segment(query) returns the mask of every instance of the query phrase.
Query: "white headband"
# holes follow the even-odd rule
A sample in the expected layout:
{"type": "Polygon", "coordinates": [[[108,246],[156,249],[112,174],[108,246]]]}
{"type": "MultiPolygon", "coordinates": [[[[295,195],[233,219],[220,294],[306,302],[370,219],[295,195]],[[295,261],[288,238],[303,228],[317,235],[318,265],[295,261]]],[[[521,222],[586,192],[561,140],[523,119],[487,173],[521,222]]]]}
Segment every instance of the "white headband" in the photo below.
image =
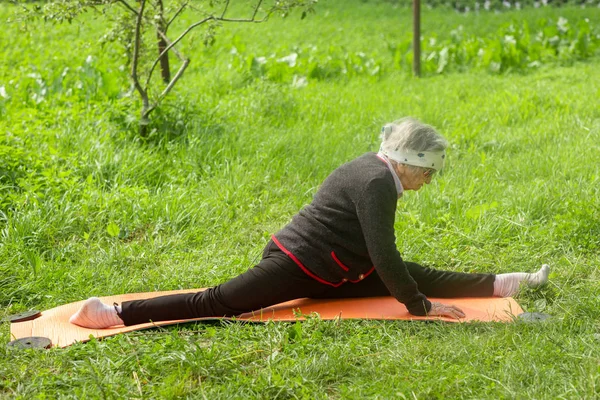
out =
{"type": "Polygon", "coordinates": [[[421,167],[435,169],[437,172],[443,168],[445,157],[445,151],[439,151],[437,152],[404,150],[400,151],[390,150],[383,149],[383,144],[380,148],[380,152],[392,160],[404,164],[421,167]]]}

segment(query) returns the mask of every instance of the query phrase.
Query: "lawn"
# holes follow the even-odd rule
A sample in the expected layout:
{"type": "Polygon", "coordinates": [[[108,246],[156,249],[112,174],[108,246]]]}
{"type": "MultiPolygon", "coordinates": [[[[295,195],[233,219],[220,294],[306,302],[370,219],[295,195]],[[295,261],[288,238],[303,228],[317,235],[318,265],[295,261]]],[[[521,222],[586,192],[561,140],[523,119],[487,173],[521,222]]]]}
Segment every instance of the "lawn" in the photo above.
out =
{"type": "MultiPolygon", "coordinates": [[[[535,271],[544,262],[553,267],[549,285],[539,290],[523,290],[516,298],[524,309],[552,315],[546,323],[466,324],[309,320],[300,324],[194,324],[129,334],[48,351],[12,351],[4,345],[11,340],[7,323],[0,325],[0,398],[432,398],[595,398],[600,391],[600,162],[600,54],[549,59],[536,66],[499,72],[482,65],[454,65],[441,75],[429,70],[422,79],[413,78],[395,61],[389,45],[410,39],[410,13],[386,1],[325,1],[304,21],[296,15],[258,25],[223,26],[213,47],[205,48],[200,36],[181,47],[192,59],[191,67],[154,117],[152,134],[144,140],[137,135],[138,103],[129,90],[122,52],[117,46],[97,44],[106,23],[101,16],[88,14],[66,25],[14,23],[14,5],[0,4],[0,19],[4,21],[0,49],[0,318],[29,309],[45,309],[97,295],[212,286],[226,280],[256,264],[268,239],[310,200],[323,179],[339,165],[377,147],[380,125],[409,114],[437,127],[450,143],[446,171],[420,192],[406,194],[398,204],[396,224],[397,245],[404,258],[440,268],[469,272],[535,271]],[[310,70],[286,71],[257,69],[246,61],[261,57],[276,59],[295,51],[319,62],[331,73],[307,75],[307,86],[294,84],[293,76],[310,70]],[[332,60],[363,52],[365,71],[353,74],[340,72],[332,60]],[[375,64],[381,72],[367,72],[375,64]]],[[[600,34],[600,8],[547,8],[461,14],[447,9],[423,9],[423,37],[445,41],[453,30],[492,40],[508,24],[527,24],[534,33],[542,20],[558,21],[563,16],[573,28],[587,18],[595,35],[600,34]]],[[[186,14],[177,30],[193,19],[186,14]]]]}

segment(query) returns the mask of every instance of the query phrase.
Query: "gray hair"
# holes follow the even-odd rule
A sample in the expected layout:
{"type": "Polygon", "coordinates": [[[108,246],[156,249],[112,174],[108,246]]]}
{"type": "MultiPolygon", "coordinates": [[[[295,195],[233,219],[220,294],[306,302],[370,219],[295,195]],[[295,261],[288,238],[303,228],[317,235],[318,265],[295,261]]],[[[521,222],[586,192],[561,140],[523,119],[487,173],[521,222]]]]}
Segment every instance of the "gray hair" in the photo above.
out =
{"type": "Polygon", "coordinates": [[[406,150],[419,151],[444,151],[449,143],[431,126],[423,123],[413,118],[407,117],[385,125],[381,132],[382,148],[387,150],[398,151],[406,150]]]}

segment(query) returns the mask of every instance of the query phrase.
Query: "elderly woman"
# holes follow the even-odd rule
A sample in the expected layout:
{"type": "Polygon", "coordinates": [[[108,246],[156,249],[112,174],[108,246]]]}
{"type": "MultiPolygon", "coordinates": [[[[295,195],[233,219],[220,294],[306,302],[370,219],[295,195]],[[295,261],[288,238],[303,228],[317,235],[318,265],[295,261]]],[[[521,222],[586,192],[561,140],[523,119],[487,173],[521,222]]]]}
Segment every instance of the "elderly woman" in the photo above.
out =
{"type": "Polygon", "coordinates": [[[408,190],[420,190],[444,165],[446,141],[433,127],[409,118],[385,125],[382,129],[380,153],[367,153],[337,168],[323,183],[311,203],[294,216],[291,222],[272,237],[263,252],[262,260],[254,267],[227,282],[197,293],[168,295],[146,300],[127,301],[119,305],[106,305],[96,298],[89,298],[77,313],[71,317],[71,323],[90,328],[103,328],[123,324],[128,326],[153,321],[189,319],[212,316],[233,316],[297,298],[336,298],[392,296],[405,305],[411,314],[462,318],[465,314],[457,307],[429,301],[427,297],[449,298],[462,297],[511,296],[517,292],[522,281],[534,287],[543,284],[548,280],[549,267],[545,265],[536,273],[474,274],[435,270],[403,260],[396,247],[394,224],[397,200],[408,190]]]}

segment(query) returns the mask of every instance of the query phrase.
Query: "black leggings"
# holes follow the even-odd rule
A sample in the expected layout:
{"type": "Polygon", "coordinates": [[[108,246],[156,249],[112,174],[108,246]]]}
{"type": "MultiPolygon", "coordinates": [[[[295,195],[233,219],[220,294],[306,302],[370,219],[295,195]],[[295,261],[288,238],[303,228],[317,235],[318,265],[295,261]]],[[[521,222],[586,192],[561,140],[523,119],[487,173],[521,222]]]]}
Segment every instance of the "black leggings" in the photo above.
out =
{"type": "MultiPolygon", "coordinates": [[[[140,300],[123,302],[120,317],[127,326],[154,321],[189,319],[205,317],[215,317],[234,316],[298,298],[347,298],[389,296],[389,292],[375,271],[359,283],[348,283],[335,287],[320,283],[307,275],[285,254],[271,241],[265,249],[262,260],[254,267],[227,282],[197,293],[168,295],[146,300],[140,300]]],[[[487,297],[493,295],[494,274],[473,274],[434,270],[415,263],[405,262],[410,274],[417,283],[420,291],[428,297],[448,298],[457,297],[487,297]]]]}

